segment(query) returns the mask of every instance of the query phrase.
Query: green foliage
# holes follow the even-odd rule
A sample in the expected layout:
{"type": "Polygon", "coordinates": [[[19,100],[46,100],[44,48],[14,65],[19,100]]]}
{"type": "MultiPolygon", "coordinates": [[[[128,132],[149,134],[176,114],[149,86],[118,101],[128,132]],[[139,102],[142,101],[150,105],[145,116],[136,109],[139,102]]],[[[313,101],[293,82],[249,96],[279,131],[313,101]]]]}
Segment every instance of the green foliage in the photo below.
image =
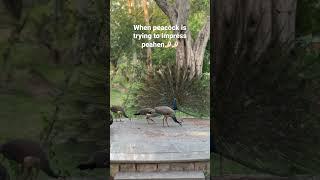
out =
{"type": "Polygon", "coordinates": [[[241,164],[261,172],[280,175],[305,174],[313,174],[319,172],[320,157],[319,154],[320,147],[318,143],[320,140],[320,135],[318,129],[320,126],[319,111],[320,85],[319,70],[320,66],[319,55],[307,53],[304,49],[297,48],[287,53],[283,50],[289,49],[289,45],[275,41],[271,43],[259,60],[255,59],[249,58],[250,51],[246,51],[246,47],[240,47],[241,51],[233,54],[232,51],[233,44],[227,44],[225,57],[225,62],[229,62],[228,67],[225,65],[216,80],[214,84],[214,111],[216,132],[217,151],[224,156],[241,164]]]}
{"type": "Polygon", "coordinates": [[[206,22],[207,17],[210,15],[209,9],[209,1],[207,0],[203,1],[191,1],[191,10],[188,21],[188,28],[191,32],[193,38],[195,39],[198,34],[198,33],[206,22]]]}
{"type": "Polygon", "coordinates": [[[153,54],[153,64],[156,65],[164,65],[170,63],[172,63],[172,59],[174,59],[176,54],[174,53],[176,53],[175,49],[168,49],[160,48],[156,48],[152,50],[153,54]]]}
{"type": "MultiPolygon", "coordinates": [[[[133,31],[133,24],[145,24],[143,14],[143,9],[140,3],[141,2],[137,2],[133,8],[132,6],[132,12],[130,15],[128,8],[126,0],[119,1],[112,1],[111,5],[111,63],[114,65],[120,64],[124,56],[127,61],[132,61],[134,50],[137,54],[137,58],[141,64],[144,64],[146,59],[145,54],[146,54],[145,49],[141,49],[140,45],[142,42],[146,42],[146,40],[135,40],[135,44],[132,40],[132,33],[144,33],[146,32],[133,31]]],[[[205,22],[209,13],[209,1],[208,0],[204,1],[191,1],[191,11],[189,20],[188,27],[192,33],[192,36],[195,37],[201,29],[205,22]]],[[[165,48],[152,48],[152,63],[156,65],[171,63],[173,63],[175,58],[175,49],[165,48]]],[[[170,24],[168,19],[154,1],[149,1],[149,5],[150,25],[165,26],[170,24]]],[[[162,42],[166,43],[170,40],[166,39],[160,39],[155,42],[162,42]]],[[[163,33],[172,33],[172,31],[163,31],[163,33]]]]}
{"type": "Polygon", "coordinates": [[[302,36],[315,33],[319,33],[320,31],[320,5],[318,0],[298,0],[297,8],[296,23],[296,28],[297,34],[298,36],[302,36]]]}
{"type": "MultiPolygon", "coordinates": [[[[125,106],[128,114],[134,111],[137,105],[137,95],[143,87],[142,79],[146,78],[146,69],[145,64],[146,54],[145,49],[141,49],[140,44],[147,40],[138,40],[132,41],[132,34],[136,32],[132,29],[134,24],[145,24],[142,5],[140,1],[137,0],[130,15],[126,0],[122,0],[120,1],[111,1],[111,57],[110,61],[111,71],[111,100],[112,104],[119,104],[125,106]],[[137,56],[137,62],[133,62],[134,51],[137,56]]],[[[203,25],[209,12],[209,1],[195,1],[191,1],[190,16],[188,26],[194,37],[199,32],[203,25]]],[[[175,63],[176,50],[169,48],[152,48],[152,63],[154,67],[175,63]]],[[[149,1],[149,6],[150,26],[157,25],[166,26],[170,24],[168,18],[157,5],[154,1],[149,1]]],[[[209,48],[205,51],[204,73],[208,73],[210,70],[209,48]]],[[[160,39],[156,41],[167,43],[169,39],[160,39]]],[[[172,33],[172,31],[163,31],[163,33],[172,33]]],[[[189,108],[186,104],[184,108],[189,108]]],[[[143,33],[138,31],[135,33],[143,33]]],[[[203,113],[208,115],[208,112],[203,113]]]]}
{"type": "Polygon", "coordinates": [[[5,6],[8,11],[9,11],[12,16],[18,20],[20,19],[23,9],[22,10],[23,2],[22,0],[2,0],[2,2],[5,6]]]}
{"type": "MultiPolygon", "coordinates": [[[[40,3],[29,4],[23,8],[22,20],[29,15],[25,25],[16,39],[8,43],[7,39],[0,41],[1,48],[0,65],[10,76],[7,81],[7,86],[0,88],[1,93],[0,98],[1,115],[4,119],[0,127],[3,139],[19,138],[23,137],[38,140],[48,136],[49,138],[46,148],[49,152],[52,165],[55,170],[60,169],[63,174],[83,174],[73,168],[81,161],[85,161],[88,153],[105,148],[106,136],[106,92],[105,71],[106,63],[100,63],[106,61],[106,26],[104,5],[105,1],[101,0],[92,2],[84,6],[87,14],[81,14],[77,8],[78,4],[72,1],[64,2],[57,17],[55,6],[56,0],[51,0],[40,3]],[[8,53],[8,58],[4,59],[3,53],[8,53]],[[71,138],[75,140],[68,144],[71,138]],[[81,143],[77,142],[80,138],[81,143]]],[[[13,27],[8,26],[9,32],[20,26],[19,22],[12,23],[17,25],[13,27]]],[[[97,175],[103,173],[95,172],[85,174],[97,175]]],[[[41,174],[38,178],[42,179],[46,177],[41,174]]]]}
{"type": "Polygon", "coordinates": [[[80,76],[79,80],[79,84],[75,84],[71,91],[69,93],[69,98],[67,102],[71,103],[72,107],[77,109],[73,112],[68,114],[65,118],[70,121],[71,127],[75,128],[78,133],[83,134],[83,137],[95,137],[95,139],[103,141],[106,137],[105,122],[107,117],[106,110],[106,90],[103,64],[98,63],[94,65],[83,69],[80,76]]]}

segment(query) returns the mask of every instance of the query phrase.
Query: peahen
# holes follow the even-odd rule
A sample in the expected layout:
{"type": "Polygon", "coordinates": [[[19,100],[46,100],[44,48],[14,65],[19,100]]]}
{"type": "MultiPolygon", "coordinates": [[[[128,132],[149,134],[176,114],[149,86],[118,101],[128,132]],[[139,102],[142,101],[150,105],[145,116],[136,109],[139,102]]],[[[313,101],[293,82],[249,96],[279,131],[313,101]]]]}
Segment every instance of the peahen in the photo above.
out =
{"type": "Polygon", "coordinates": [[[177,123],[181,126],[182,126],[181,122],[178,121],[175,115],[175,114],[174,110],[167,106],[159,106],[154,108],[155,112],[156,113],[160,114],[164,116],[163,121],[163,125],[164,127],[164,122],[165,120],[168,127],[169,125],[167,121],[167,118],[170,117],[174,120],[173,121],[177,123]]]}
{"type": "Polygon", "coordinates": [[[124,117],[129,118],[126,114],[126,113],[123,107],[121,106],[115,105],[110,107],[111,112],[115,113],[117,116],[118,114],[118,116],[121,122],[121,117],[124,116],[124,117]]]}
{"type": "Polygon", "coordinates": [[[156,111],[152,108],[141,108],[143,109],[139,109],[134,115],[145,115],[146,117],[147,122],[149,125],[149,120],[154,121],[152,122],[156,122],[151,118],[154,117],[161,115],[154,112],[156,111]]]}

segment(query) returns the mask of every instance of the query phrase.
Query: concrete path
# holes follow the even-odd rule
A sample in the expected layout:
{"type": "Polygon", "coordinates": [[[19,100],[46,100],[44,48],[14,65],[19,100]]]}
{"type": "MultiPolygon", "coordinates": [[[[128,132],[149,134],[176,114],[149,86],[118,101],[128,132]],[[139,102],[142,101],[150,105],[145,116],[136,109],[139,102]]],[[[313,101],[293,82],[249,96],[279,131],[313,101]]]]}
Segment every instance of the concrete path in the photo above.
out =
{"type": "Polygon", "coordinates": [[[168,121],[170,127],[162,127],[162,119],[157,118],[155,124],[147,124],[146,119],[132,119],[132,121],[127,119],[122,122],[114,122],[110,127],[110,143],[111,147],[110,152],[110,158],[112,163],[133,162],[164,162],[173,161],[178,162],[199,160],[197,161],[204,161],[210,159],[210,127],[209,120],[189,119],[184,119],[183,126],[182,127],[175,123],[170,118],[168,121]]]}
{"type": "MultiPolygon", "coordinates": [[[[105,177],[75,177],[67,178],[64,180],[107,180],[108,179],[107,175],[107,173],[105,177]]],[[[45,180],[56,180],[58,179],[49,178],[47,179],[45,180]]],[[[42,178],[41,180],[43,180],[42,178]]]]}

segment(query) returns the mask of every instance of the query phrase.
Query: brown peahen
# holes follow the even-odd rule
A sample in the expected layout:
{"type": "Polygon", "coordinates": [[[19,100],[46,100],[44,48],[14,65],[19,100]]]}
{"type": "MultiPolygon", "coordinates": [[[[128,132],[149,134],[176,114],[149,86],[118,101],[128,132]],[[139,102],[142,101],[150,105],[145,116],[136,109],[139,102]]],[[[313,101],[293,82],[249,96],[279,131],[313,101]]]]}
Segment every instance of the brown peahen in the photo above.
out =
{"type": "Polygon", "coordinates": [[[115,106],[111,106],[110,108],[111,112],[115,113],[118,117],[120,120],[121,123],[121,117],[123,116],[127,118],[129,118],[126,114],[124,108],[121,106],[113,105],[115,106]]]}
{"type": "Polygon", "coordinates": [[[156,122],[151,118],[154,117],[161,115],[154,112],[156,111],[152,108],[143,108],[139,110],[133,115],[145,115],[146,117],[146,119],[149,125],[149,120],[154,121],[152,122],[156,122]]]}
{"type": "Polygon", "coordinates": [[[181,126],[182,126],[181,122],[178,121],[175,115],[175,114],[174,110],[167,106],[159,106],[154,108],[155,112],[156,113],[160,114],[164,116],[163,121],[163,125],[164,127],[164,122],[165,120],[167,125],[169,128],[169,125],[167,121],[167,118],[170,117],[174,120],[173,121],[177,123],[181,126]]]}

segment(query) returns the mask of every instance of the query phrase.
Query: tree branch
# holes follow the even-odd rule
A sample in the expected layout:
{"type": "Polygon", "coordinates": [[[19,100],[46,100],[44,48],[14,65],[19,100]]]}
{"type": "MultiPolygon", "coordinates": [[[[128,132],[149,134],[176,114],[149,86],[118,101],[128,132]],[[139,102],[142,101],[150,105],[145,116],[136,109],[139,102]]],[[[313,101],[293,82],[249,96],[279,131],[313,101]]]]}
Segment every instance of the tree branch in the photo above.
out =
{"type": "Polygon", "coordinates": [[[203,59],[206,47],[207,44],[209,39],[210,33],[210,17],[209,15],[205,24],[202,28],[197,37],[194,43],[192,48],[195,55],[195,68],[197,75],[198,75],[202,74],[202,70],[203,62],[200,62],[204,60],[203,59]]]}
{"type": "Polygon", "coordinates": [[[180,26],[180,25],[184,25],[187,26],[188,22],[190,6],[189,0],[185,1],[187,0],[176,0],[176,9],[178,13],[177,17],[176,24],[180,26]]]}
{"type": "Polygon", "coordinates": [[[176,24],[177,18],[177,13],[175,8],[166,0],[155,0],[156,3],[160,8],[168,17],[170,21],[171,25],[172,25],[176,24]]]}
{"type": "Polygon", "coordinates": [[[198,50],[196,49],[201,49],[202,46],[206,46],[207,44],[208,39],[209,41],[210,29],[210,17],[209,15],[205,24],[202,28],[197,37],[193,46],[193,48],[196,52],[198,50]]]}

